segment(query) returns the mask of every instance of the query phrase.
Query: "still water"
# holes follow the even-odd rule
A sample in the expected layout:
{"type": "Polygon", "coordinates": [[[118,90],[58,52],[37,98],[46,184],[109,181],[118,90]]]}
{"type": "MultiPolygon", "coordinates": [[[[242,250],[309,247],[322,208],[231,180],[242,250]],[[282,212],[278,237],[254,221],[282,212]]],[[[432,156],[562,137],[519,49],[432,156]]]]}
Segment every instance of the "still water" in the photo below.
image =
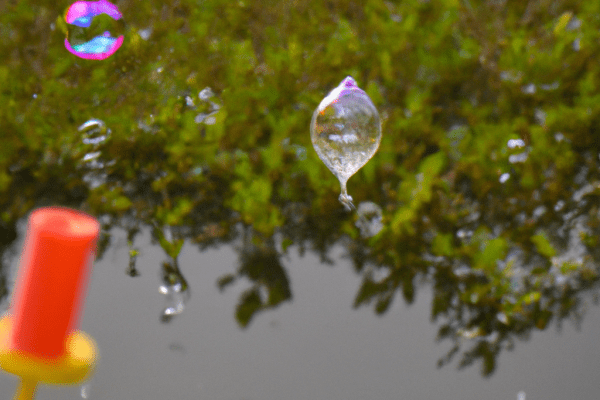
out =
{"type": "MultiPolygon", "coordinates": [[[[429,399],[506,399],[529,400],[596,399],[600,372],[600,348],[597,344],[600,327],[600,313],[597,307],[588,307],[580,331],[567,321],[559,334],[553,324],[545,331],[533,333],[529,341],[517,341],[516,351],[501,353],[495,374],[486,379],[481,377],[478,365],[458,372],[452,364],[437,370],[436,361],[448,351],[448,343],[436,344],[437,325],[430,321],[431,291],[429,284],[424,282],[414,303],[409,306],[397,300],[383,317],[377,317],[370,308],[352,309],[353,300],[360,282],[341,246],[334,246],[330,252],[334,265],[323,265],[312,252],[300,257],[294,248],[284,260],[293,290],[293,301],[257,316],[246,330],[240,329],[233,316],[239,295],[246,287],[240,281],[224,292],[219,291],[215,281],[225,273],[234,271],[239,262],[235,247],[228,246],[202,251],[186,242],[179,257],[179,264],[191,288],[191,295],[184,312],[165,324],[160,322],[160,313],[165,307],[165,297],[160,291],[159,261],[166,257],[160,246],[152,244],[147,231],[138,240],[141,250],[137,265],[140,275],[133,279],[125,274],[129,259],[125,232],[113,229],[113,244],[95,265],[81,328],[95,338],[100,350],[100,359],[92,380],[83,387],[39,387],[37,400],[95,399],[99,400],[136,399],[288,400],[429,399]]],[[[16,380],[4,373],[0,378],[1,398],[8,398],[16,387],[16,380]]],[[[10,263],[13,272],[19,259],[15,256],[10,263]]],[[[23,229],[15,246],[21,247],[23,229]]],[[[6,299],[1,306],[3,311],[8,305],[6,299]]]]}

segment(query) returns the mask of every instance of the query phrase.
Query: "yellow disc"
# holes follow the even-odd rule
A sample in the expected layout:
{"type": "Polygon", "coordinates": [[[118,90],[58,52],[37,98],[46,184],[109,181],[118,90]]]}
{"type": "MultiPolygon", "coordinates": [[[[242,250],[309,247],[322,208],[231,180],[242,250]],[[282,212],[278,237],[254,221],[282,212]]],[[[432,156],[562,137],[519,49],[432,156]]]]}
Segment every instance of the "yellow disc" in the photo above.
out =
{"type": "Polygon", "coordinates": [[[22,352],[11,349],[9,341],[11,325],[10,317],[6,316],[0,320],[0,368],[9,373],[19,376],[23,379],[51,384],[76,384],[86,379],[93,369],[96,359],[96,347],[92,338],[80,331],[73,332],[67,339],[65,355],[54,359],[44,359],[22,352]]]}

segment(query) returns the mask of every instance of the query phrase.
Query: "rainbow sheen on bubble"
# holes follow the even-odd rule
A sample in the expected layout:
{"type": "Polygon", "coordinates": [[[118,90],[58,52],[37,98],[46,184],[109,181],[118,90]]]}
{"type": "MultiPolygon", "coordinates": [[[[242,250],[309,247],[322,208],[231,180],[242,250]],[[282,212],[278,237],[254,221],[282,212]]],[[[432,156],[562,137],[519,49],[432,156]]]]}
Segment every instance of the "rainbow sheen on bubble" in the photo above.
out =
{"type": "Polygon", "coordinates": [[[77,39],[81,36],[85,36],[85,32],[86,28],[90,28],[95,18],[104,14],[116,21],[121,20],[122,15],[117,6],[106,0],[101,0],[97,1],[78,1],[72,4],[68,9],[65,16],[66,22],[72,26],[65,40],[65,46],[68,51],[80,58],[92,60],[103,60],[114,54],[123,44],[124,36],[112,37],[110,30],[104,30],[101,34],[96,36],[89,40],[84,41],[77,39]]]}
{"type": "Polygon", "coordinates": [[[349,178],[353,175],[369,161],[378,149],[381,138],[381,124],[378,112],[368,95],[358,87],[354,79],[348,76],[322,100],[313,115],[311,123],[311,140],[318,155],[323,162],[340,181],[341,189],[339,200],[348,210],[355,209],[352,201],[352,197],[348,195],[346,185],[349,178]]]}

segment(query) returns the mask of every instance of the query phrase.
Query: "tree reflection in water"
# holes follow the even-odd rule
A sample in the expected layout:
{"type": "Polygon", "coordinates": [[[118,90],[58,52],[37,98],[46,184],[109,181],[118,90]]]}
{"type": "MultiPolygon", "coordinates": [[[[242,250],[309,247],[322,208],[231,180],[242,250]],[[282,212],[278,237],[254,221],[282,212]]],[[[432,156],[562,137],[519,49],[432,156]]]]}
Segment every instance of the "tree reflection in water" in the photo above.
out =
{"type": "MultiPolygon", "coordinates": [[[[558,326],[566,317],[577,323],[582,318],[587,292],[592,293],[591,299],[597,301],[599,253],[597,249],[598,219],[597,195],[592,191],[580,199],[571,199],[559,207],[549,207],[543,215],[521,217],[534,206],[525,201],[488,197],[484,199],[469,199],[465,183],[456,186],[463,189],[453,202],[446,189],[432,190],[430,203],[419,210],[419,218],[408,228],[394,234],[392,222],[384,219],[384,229],[373,238],[363,238],[352,224],[358,217],[339,208],[333,190],[319,214],[306,198],[304,202],[272,203],[280,210],[283,223],[270,235],[265,235],[243,221],[240,215],[219,205],[225,202],[227,185],[219,185],[219,177],[208,177],[208,189],[193,185],[179,185],[163,190],[161,196],[146,196],[144,189],[151,177],[125,182],[116,168],[107,186],[129,188],[124,194],[134,205],[127,211],[113,210],[93,201],[93,193],[87,197],[79,196],[86,191],[72,174],[57,174],[49,178],[53,183],[53,191],[22,174],[15,187],[15,199],[23,199],[24,192],[31,195],[26,207],[18,201],[6,205],[2,227],[2,254],[6,255],[16,239],[16,222],[32,208],[42,204],[61,204],[83,209],[101,217],[103,230],[98,257],[102,256],[110,244],[110,230],[118,226],[126,230],[132,260],[124,269],[129,276],[137,276],[135,238],[142,227],[152,227],[153,237],[171,261],[159,264],[165,284],[182,284],[187,292],[188,284],[177,265],[177,256],[185,239],[202,249],[228,243],[238,247],[240,265],[235,273],[222,276],[216,284],[223,290],[240,278],[250,282],[250,287],[241,294],[235,312],[236,321],[245,329],[258,314],[293,298],[283,259],[291,244],[302,253],[308,250],[320,254],[322,262],[329,263],[328,250],[336,243],[344,244],[358,274],[362,275],[362,284],[355,298],[355,307],[371,304],[377,314],[384,314],[397,296],[411,304],[421,283],[433,282],[432,319],[439,324],[438,340],[451,340],[455,345],[439,362],[440,367],[459,355],[458,366],[464,367],[482,359],[484,375],[491,375],[502,350],[514,348],[516,339],[526,340],[532,331],[546,329],[553,320],[558,326]],[[179,197],[189,199],[194,203],[191,211],[167,229],[158,222],[166,205],[175,203],[179,197]],[[515,215],[506,213],[511,207],[520,211],[515,215]]],[[[0,292],[3,298],[7,296],[7,257],[3,257],[0,292]]]]}

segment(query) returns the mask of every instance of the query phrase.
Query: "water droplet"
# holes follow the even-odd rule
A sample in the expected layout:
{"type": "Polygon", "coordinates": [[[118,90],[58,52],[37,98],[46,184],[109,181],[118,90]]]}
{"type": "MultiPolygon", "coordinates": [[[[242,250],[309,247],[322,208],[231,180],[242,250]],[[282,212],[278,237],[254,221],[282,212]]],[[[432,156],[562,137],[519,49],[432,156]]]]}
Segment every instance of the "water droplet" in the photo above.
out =
{"type": "Polygon", "coordinates": [[[206,87],[206,88],[199,92],[199,98],[204,101],[208,101],[210,98],[214,97],[214,93],[212,91],[210,87],[206,87]]]}
{"type": "Polygon", "coordinates": [[[210,87],[207,87],[201,91],[200,91],[198,96],[201,102],[198,106],[199,109],[205,111],[198,114],[195,118],[195,123],[203,123],[207,125],[214,125],[217,121],[217,114],[221,107],[218,99],[210,87]]]}
{"type": "Polygon", "coordinates": [[[546,213],[547,209],[545,206],[542,205],[537,207],[534,210],[532,216],[534,220],[537,220],[546,213]]]}
{"type": "Polygon", "coordinates": [[[538,108],[537,107],[534,111],[534,117],[536,121],[539,125],[545,125],[546,119],[546,114],[542,109],[538,108]]]}
{"type": "Polygon", "coordinates": [[[473,234],[473,232],[469,230],[464,229],[461,228],[456,232],[456,236],[460,239],[461,239],[465,240],[470,238],[473,234]]]}
{"type": "Polygon", "coordinates": [[[559,83],[558,81],[554,81],[553,83],[548,84],[544,84],[540,85],[540,88],[547,91],[551,91],[555,90],[559,88],[559,83]]]}
{"type": "Polygon", "coordinates": [[[532,83],[527,85],[522,88],[522,92],[525,94],[529,94],[531,95],[536,93],[536,88],[535,84],[532,83]]]}
{"type": "Polygon", "coordinates": [[[509,321],[508,318],[505,313],[501,312],[499,312],[498,314],[497,312],[496,318],[502,323],[506,325],[508,325],[509,321]]]}
{"type": "Polygon", "coordinates": [[[186,106],[191,108],[196,106],[195,105],[193,99],[189,96],[185,96],[186,106]]]}
{"type": "Polygon", "coordinates": [[[111,132],[102,120],[94,119],[90,119],[80,126],[77,130],[83,134],[82,143],[87,147],[87,152],[82,158],[82,164],[89,172],[83,176],[83,181],[87,183],[90,188],[93,189],[105,183],[107,175],[103,170],[107,164],[114,163],[113,161],[107,162],[102,157],[102,146],[106,143],[110,136],[111,132]]]}
{"type": "Polygon", "coordinates": [[[89,397],[90,385],[89,383],[86,383],[81,386],[80,394],[83,399],[87,399],[89,397]]]}
{"type": "Polygon", "coordinates": [[[117,6],[105,0],[97,1],[78,1],[72,4],[66,11],[65,20],[69,25],[69,29],[64,44],[67,50],[78,57],[91,60],[102,60],[108,58],[120,48],[124,39],[123,34],[116,37],[111,35],[111,30],[115,32],[123,30],[122,15],[117,6]]]}
{"type": "Polygon", "coordinates": [[[382,218],[382,209],[376,204],[369,201],[359,203],[357,211],[358,218],[355,224],[359,229],[362,237],[367,238],[372,237],[379,233],[383,227],[382,218]]]}
{"type": "Polygon", "coordinates": [[[519,71],[502,71],[500,74],[500,79],[503,81],[507,81],[511,82],[516,83],[520,81],[523,75],[523,73],[519,71]]]}
{"type": "Polygon", "coordinates": [[[142,39],[147,41],[149,39],[152,32],[152,28],[151,27],[149,28],[140,30],[138,33],[142,39]]]}
{"type": "Polygon", "coordinates": [[[509,158],[509,162],[514,164],[515,163],[522,163],[526,161],[528,157],[528,152],[522,152],[522,153],[510,155],[509,158]]]}
{"type": "Polygon", "coordinates": [[[507,141],[507,146],[512,149],[515,148],[521,148],[525,146],[525,142],[521,139],[511,139],[507,141]]]}
{"type": "Polygon", "coordinates": [[[510,174],[508,173],[504,173],[500,176],[499,181],[500,183],[504,183],[510,178],[510,174]]]}
{"type": "Polygon", "coordinates": [[[306,160],[307,156],[306,148],[305,147],[300,145],[295,144],[291,146],[295,151],[297,159],[301,161],[302,161],[306,160]]]}
{"type": "Polygon", "coordinates": [[[166,296],[166,305],[162,312],[161,319],[164,322],[169,322],[175,316],[180,314],[184,311],[186,302],[189,296],[188,290],[184,290],[183,285],[179,282],[172,284],[164,284],[159,287],[159,292],[166,296]]]}
{"type": "Polygon", "coordinates": [[[370,160],[378,148],[381,138],[381,127],[380,118],[376,108],[366,93],[357,86],[353,78],[347,77],[323,99],[313,114],[311,125],[311,139],[316,152],[324,163],[340,181],[341,187],[340,201],[348,210],[353,209],[352,198],[348,195],[346,187],[348,179],[370,160]]]}

